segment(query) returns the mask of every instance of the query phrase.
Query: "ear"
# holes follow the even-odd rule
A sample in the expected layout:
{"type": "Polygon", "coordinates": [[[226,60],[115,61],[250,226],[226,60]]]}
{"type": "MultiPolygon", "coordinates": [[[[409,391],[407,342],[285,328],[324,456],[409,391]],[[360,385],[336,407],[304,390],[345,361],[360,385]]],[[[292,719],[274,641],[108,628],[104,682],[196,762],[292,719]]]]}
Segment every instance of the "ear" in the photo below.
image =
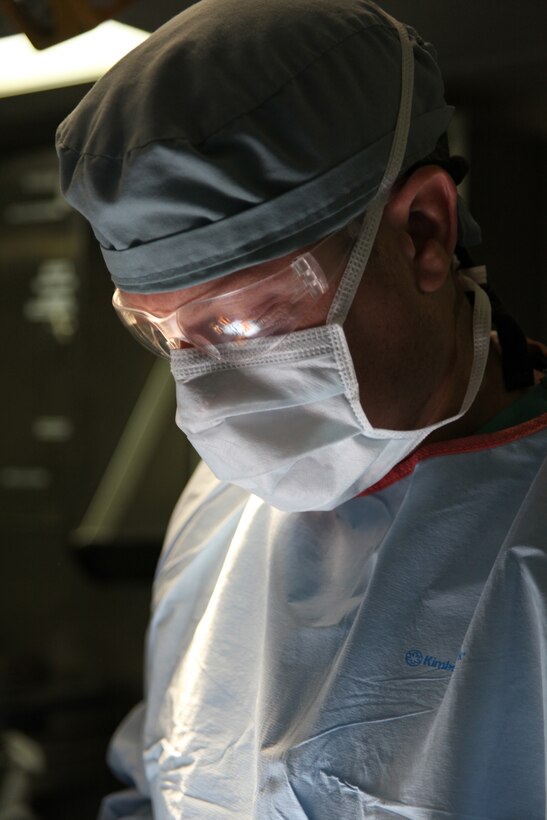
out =
{"type": "Polygon", "coordinates": [[[438,166],[430,165],[419,168],[395,190],[384,211],[384,220],[392,227],[405,233],[403,245],[405,253],[414,264],[417,280],[417,285],[421,292],[428,293],[436,291],[444,283],[450,272],[457,236],[457,191],[456,186],[450,175],[438,166]]]}

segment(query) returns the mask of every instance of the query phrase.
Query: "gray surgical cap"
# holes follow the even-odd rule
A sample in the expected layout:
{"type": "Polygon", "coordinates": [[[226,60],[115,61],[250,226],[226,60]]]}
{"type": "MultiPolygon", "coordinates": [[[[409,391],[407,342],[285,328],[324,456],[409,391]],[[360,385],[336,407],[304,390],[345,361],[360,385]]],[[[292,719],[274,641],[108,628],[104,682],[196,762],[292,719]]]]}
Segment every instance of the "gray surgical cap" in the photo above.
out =
{"type": "MultiPolygon", "coordinates": [[[[347,223],[374,199],[388,160],[401,97],[401,44],[396,30],[384,14],[369,0],[200,0],[163,26],[101,78],[58,128],[56,144],[61,166],[61,186],[66,199],[90,221],[115,284],[128,292],[168,291],[194,285],[288,253],[318,239],[347,223]]],[[[408,28],[413,48],[415,83],[409,134],[402,171],[432,152],[453,111],[444,101],[442,80],[432,48],[408,28]]]]}

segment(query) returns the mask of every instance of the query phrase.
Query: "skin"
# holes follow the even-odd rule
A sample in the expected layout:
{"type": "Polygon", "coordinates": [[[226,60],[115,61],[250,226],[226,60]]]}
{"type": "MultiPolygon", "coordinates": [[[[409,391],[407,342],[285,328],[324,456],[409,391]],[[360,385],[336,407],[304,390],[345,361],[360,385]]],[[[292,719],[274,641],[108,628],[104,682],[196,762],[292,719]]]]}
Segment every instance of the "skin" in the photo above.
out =
{"type": "MultiPolygon", "coordinates": [[[[473,357],[472,336],[472,309],[459,279],[453,270],[453,256],[457,235],[456,188],[450,176],[437,166],[424,166],[397,186],[385,208],[371,256],[344,326],[360,387],[361,404],[373,426],[402,430],[420,428],[458,413],[467,387],[473,357]]],[[[428,440],[437,441],[470,435],[521,395],[523,391],[506,391],[503,381],[499,349],[491,342],[487,366],[480,390],[472,406],[463,418],[432,433],[428,440]]],[[[177,291],[157,294],[126,294],[130,304],[160,315],[168,313],[184,303],[248,284],[276,270],[295,256],[293,252],[286,257],[259,265],[214,281],[177,291]]],[[[314,303],[313,310],[300,316],[299,327],[304,328],[323,324],[335,289],[331,289],[314,303]]]]}
{"type": "MultiPolygon", "coordinates": [[[[468,383],[473,357],[472,334],[472,309],[460,280],[453,270],[453,257],[457,234],[457,190],[450,176],[435,165],[419,169],[394,192],[385,210],[370,262],[345,327],[361,388],[361,401],[372,424],[393,429],[416,429],[454,415],[459,411],[468,383]]],[[[472,434],[525,391],[506,391],[503,381],[499,349],[491,343],[486,371],[478,394],[472,406],[463,418],[434,432],[427,440],[438,441],[472,434]]]]}

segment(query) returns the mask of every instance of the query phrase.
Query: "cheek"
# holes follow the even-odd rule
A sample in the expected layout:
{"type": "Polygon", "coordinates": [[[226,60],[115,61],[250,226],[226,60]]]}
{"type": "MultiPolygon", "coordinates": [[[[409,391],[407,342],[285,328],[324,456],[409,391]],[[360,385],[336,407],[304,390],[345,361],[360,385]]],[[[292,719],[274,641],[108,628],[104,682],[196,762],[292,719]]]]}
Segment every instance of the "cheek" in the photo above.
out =
{"type": "Polygon", "coordinates": [[[414,345],[416,341],[412,310],[401,294],[384,285],[378,287],[372,278],[362,280],[344,325],[344,329],[361,390],[361,401],[367,395],[369,406],[382,396],[392,399],[401,392],[399,386],[405,381],[414,345]]]}

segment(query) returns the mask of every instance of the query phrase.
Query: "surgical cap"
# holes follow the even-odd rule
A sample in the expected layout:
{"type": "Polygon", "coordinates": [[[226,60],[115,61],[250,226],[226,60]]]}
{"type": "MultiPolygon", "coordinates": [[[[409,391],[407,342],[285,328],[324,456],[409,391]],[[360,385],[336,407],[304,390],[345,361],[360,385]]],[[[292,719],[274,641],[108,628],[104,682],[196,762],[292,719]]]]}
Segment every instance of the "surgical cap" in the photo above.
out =
{"type": "MultiPolygon", "coordinates": [[[[401,43],[389,18],[368,0],[200,0],[165,24],[103,76],[58,128],[56,144],[60,161],[62,190],[68,201],[90,221],[115,285],[129,292],[169,291],[194,285],[291,252],[335,230],[366,209],[378,190],[391,148],[401,96],[401,43]]],[[[410,129],[402,170],[431,153],[448,125],[453,110],[445,103],[443,84],[433,49],[408,27],[413,50],[415,81],[410,129]]]]}

